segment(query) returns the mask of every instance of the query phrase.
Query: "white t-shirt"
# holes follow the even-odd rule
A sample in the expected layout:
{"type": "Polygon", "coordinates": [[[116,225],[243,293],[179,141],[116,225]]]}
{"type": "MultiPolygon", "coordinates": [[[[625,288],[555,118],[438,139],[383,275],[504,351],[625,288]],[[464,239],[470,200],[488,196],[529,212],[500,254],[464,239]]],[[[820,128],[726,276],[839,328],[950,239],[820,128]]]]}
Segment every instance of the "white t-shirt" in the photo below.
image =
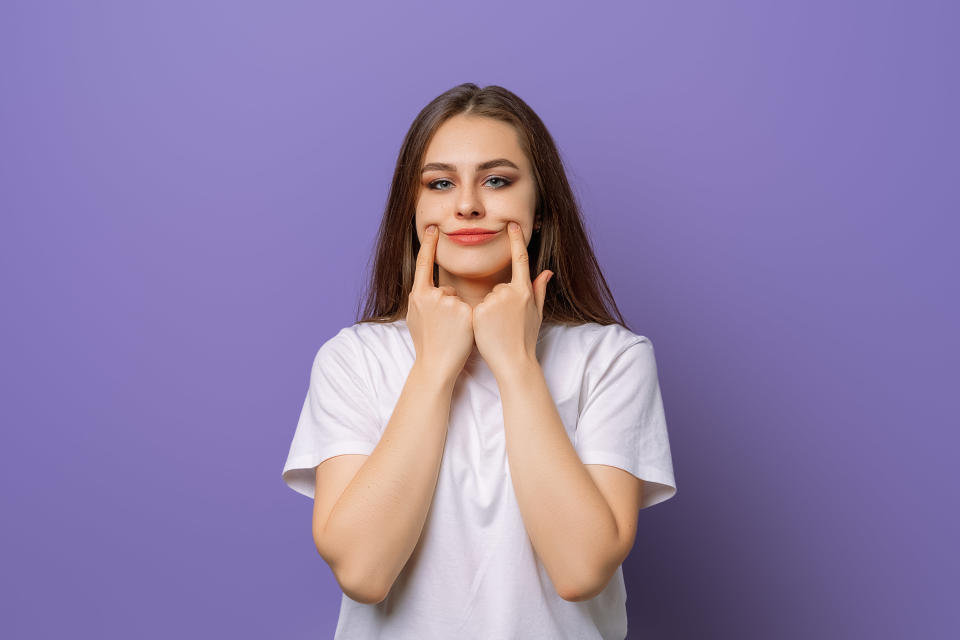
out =
{"type": "MultiPolygon", "coordinates": [[[[570,602],[558,596],[528,537],[513,489],[506,450],[502,409],[497,381],[475,347],[454,387],[444,450],[433,500],[418,544],[384,601],[376,604],[360,604],[343,594],[335,640],[476,638],[481,639],[624,639],[627,631],[626,594],[621,566],[601,593],[588,601],[570,602]]],[[[566,431],[583,463],[616,466],[644,480],[642,509],[667,500],[677,492],[652,342],[618,324],[589,323],[577,326],[543,324],[538,341],[537,356],[566,431]]],[[[359,323],[341,330],[321,346],[312,364],[309,388],[281,476],[296,491],[313,499],[316,465],[340,454],[371,454],[389,420],[417,354],[404,319],[389,323],[359,323]]]]}

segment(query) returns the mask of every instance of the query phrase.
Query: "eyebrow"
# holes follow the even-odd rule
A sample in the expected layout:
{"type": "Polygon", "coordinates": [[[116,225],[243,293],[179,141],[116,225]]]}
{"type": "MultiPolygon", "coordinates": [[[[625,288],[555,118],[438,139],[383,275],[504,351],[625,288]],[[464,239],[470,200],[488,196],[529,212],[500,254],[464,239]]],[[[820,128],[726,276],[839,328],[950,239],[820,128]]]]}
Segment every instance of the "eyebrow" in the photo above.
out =
{"type": "MultiPolygon", "coordinates": [[[[505,158],[499,158],[481,163],[476,166],[477,171],[481,171],[499,166],[506,166],[511,167],[519,171],[519,167],[511,161],[505,158]]],[[[432,170],[456,172],[456,165],[448,163],[438,162],[425,164],[421,170],[421,174],[432,170]]]]}

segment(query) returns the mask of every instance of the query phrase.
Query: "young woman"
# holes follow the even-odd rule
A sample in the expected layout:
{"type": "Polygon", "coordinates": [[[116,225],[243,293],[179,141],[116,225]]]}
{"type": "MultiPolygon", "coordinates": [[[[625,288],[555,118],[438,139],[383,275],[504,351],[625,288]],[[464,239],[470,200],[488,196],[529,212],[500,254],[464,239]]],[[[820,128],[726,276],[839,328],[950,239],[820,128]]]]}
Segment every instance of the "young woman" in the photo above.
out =
{"type": "Polygon", "coordinates": [[[673,497],[676,488],[652,342],[627,328],[598,266],[554,142],[540,118],[519,97],[501,87],[465,83],[440,95],[419,113],[402,144],[378,240],[375,265],[363,319],[326,340],[314,358],[309,388],[283,471],[286,484],[314,500],[313,539],[343,591],[336,640],[431,638],[625,638],[627,625],[622,564],[634,544],[639,510],[673,497]]]}

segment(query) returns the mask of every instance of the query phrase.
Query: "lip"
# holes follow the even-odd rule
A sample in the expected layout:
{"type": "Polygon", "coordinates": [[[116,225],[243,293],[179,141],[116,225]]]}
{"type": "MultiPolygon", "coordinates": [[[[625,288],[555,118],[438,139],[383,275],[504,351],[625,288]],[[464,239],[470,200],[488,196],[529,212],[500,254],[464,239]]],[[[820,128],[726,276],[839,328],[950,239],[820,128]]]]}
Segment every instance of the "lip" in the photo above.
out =
{"type": "Polygon", "coordinates": [[[448,233],[447,235],[462,235],[491,234],[498,232],[494,230],[490,230],[482,228],[464,228],[448,233]]]}
{"type": "Polygon", "coordinates": [[[490,241],[498,235],[500,231],[495,231],[477,228],[475,229],[463,229],[447,234],[450,240],[458,244],[467,246],[472,245],[479,245],[490,241]]]}

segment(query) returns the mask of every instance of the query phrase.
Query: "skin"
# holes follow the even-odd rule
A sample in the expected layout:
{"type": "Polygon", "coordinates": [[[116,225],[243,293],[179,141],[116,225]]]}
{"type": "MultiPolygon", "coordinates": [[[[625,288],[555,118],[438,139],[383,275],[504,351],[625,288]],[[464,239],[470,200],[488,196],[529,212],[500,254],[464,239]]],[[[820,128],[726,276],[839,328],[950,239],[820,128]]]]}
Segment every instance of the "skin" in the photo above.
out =
{"type": "MultiPolygon", "coordinates": [[[[427,225],[435,225],[439,231],[433,255],[438,268],[438,289],[472,308],[472,352],[480,354],[490,367],[507,365],[515,353],[531,354],[535,347],[542,316],[542,297],[552,272],[541,273],[533,283],[526,277],[525,287],[514,274],[513,253],[508,223],[517,222],[524,256],[535,222],[536,189],[531,165],[521,147],[516,130],[509,124],[490,118],[459,114],[449,119],[437,129],[425,152],[416,208],[416,228],[422,246],[427,225]],[[496,230],[496,238],[481,245],[465,246],[452,241],[447,233],[466,227],[479,227],[496,230]],[[509,159],[515,166],[498,166],[478,171],[478,164],[497,159],[509,159]],[[533,296],[523,297],[523,289],[541,294],[538,303],[533,296]],[[451,169],[428,168],[435,163],[453,165],[451,169]]],[[[453,368],[471,353],[467,351],[462,357],[450,358],[453,368]]]]}
{"type": "Polygon", "coordinates": [[[515,130],[508,124],[488,118],[459,115],[439,127],[426,152],[424,162],[454,164],[454,169],[432,169],[423,173],[416,208],[416,227],[421,243],[415,280],[409,299],[407,322],[416,348],[418,364],[450,389],[473,344],[496,377],[502,399],[507,453],[514,490],[531,542],[563,599],[581,601],[594,597],[604,588],[633,546],[643,483],[624,470],[606,465],[582,464],[563,425],[535,353],[547,283],[554,273],[545,270],[531,281],[527,248],[533,228],[536,196],[531,167],[520,146],[515,130]],[[448,233],[466,226],[497,230],[497,238],[478,246],[461,246],[449,239],[448,233]],[[505,157],[517,166],[477,170],[477,164],[505,157]],[[438,286],[433,286],[433,264],[438,266],[438,286]]]}
{"type": "Polygon", "coordinates": [[[515,129],[509,124],[489,118],[461,115],[451,118],[438,128],[426,150],[423,164],[444,163],[455,165],[456,171],[430,170],[422,174],[416,209],[416,229],[422,244],[426,225],[436,224],[440,231],[435,258],[440,286],[451,286],[461,300],[475,308],[497,284],[511,281],[511,249],[506,227],[508,221],[518,221],[526,243],[533,233],[536,187],[530,163],[522,149],[515,129]],[[498,237],[482,245],[466,246],[455,244],[446,234],[465,227],[479,227],[498,230],[498,237]],[[519,168],[500,166],[477,172],[478,163],[506,157],[519,168]]]}
{"type": "Polygon", "coordinates": [[[511,264],[510,282],[497,284],[473,309],[457,297],[449,285],[433,286],[432,276],[438,237],[434,224],[428,226],[418,257],[408,319],[422,369],[434,372],[447,390],[462,365],[464,342],[471,329],[481,354],[497,380],[502,402],[507,453],[515,495],[530,538],[559,595],[569,601],[583,601],[601,593],[633,546],[643,483],[625,470],[605,465],[582,465],[561,420],[535,353],[535,347],[549,271],[530,282],[526,240],[511,221],[507,227],[511,264]]]}

